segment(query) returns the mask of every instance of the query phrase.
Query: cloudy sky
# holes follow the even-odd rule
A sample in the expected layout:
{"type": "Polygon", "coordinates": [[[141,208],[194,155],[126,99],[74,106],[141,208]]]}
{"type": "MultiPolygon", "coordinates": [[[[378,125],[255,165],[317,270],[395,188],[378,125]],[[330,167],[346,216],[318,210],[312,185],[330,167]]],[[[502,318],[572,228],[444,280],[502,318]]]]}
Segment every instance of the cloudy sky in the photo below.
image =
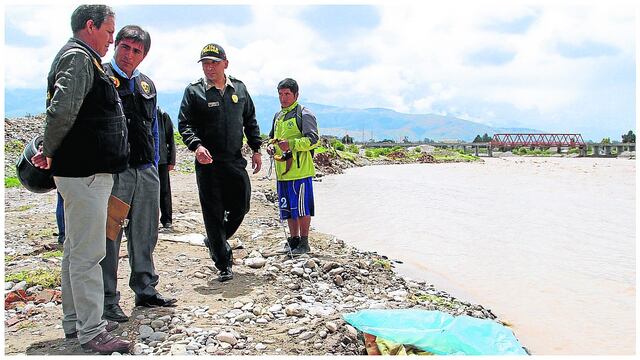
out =
{"type": "MultiPolygon", "coordinates": [[[[635,43],[637,7],[630,1],[448,1],[384,1],[335,6],[320,4],[293,5],[281,2],[248,2],[244,5],[205,4],[181,5],[146,3],[130,6],[121,1],[109,2],[116,12],[116,27],[134,23],[146,28],[152,35],[152,48],[140,68],[152,78],[161,92],[181,92],[187,83],[201,76],[201,67],[196,63],[200,49],[207,43],[216,42],[224,47],[230,61],[228,73],[244,81],[252,94],[274,96],[276,83],[284,77],[293,77],[301,84],[301,100],[330,105],[360,108],[383,107],[406,113],[431,113],[454,116],[494,126],[527,127],[556,132],[579,132],[616,138],[622,133],[635,128],[635,43]]],[[[43,89],[52,58],[70,35],[69,17],[77,3],[24,2],[11,0],[4,4],[4,85],[7,89],[30,88],[43,89]]]]}

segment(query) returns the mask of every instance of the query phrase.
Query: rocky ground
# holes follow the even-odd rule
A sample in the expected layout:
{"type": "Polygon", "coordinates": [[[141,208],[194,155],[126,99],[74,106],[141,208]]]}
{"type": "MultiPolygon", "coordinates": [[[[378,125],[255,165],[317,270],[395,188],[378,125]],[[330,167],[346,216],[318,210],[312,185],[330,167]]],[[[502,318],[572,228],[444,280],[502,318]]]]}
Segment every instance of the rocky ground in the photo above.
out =
{"type": "MultiPolygon", "coordinates": [[[[285,230],[277,216],[274,178],[266,179],[270,160],[264,155],[263,171],[251,176],[252,188],[251,210],[232,239],[235,278],[222,284],[215,280],[217,273],[202,241],[204,229],[192,166],[192,154],[181,148],[178,157],[178,169],[171,174],[174,205],[173,231],[161,231],[153,259],[160,277],[158,289],[161,293],[179,299],[175,308],[154,308],[134,307],[134,295],[127,286],[129,270],[125,244],[122,249],[119,273],[119,287],[122,293],[121,307],[132,316],[129,322],[121,324],[114,334],[127,338],[134,344],[132,352],[139,355],[356,355],[365,353],[362,334],[342,320],[342,314],[370,308],[420,308],[444,311],[456,315],[462,314],[499,321],[489,309],[457,299],[425,282],[417,282],[400,277],[394,271],[394,260],[383,255],[356,249],[330,235],[311,231],[312,253],[295,258],[277,253],[285,241],[285,230]]],[[[21,187],[5,188],[5,354],[35,354],[58,355],[84,353],[76,340],[65,340],[61,325],[62,312],[56,278],[59,284],[60,250],[56,250],[55,193],[33,194],[21,187]],[[7,275],[27,274],[26,281],[6,281],[7,275]]],[[[12,144],[14,140],[28,141],[31,131],[41,128],[34,119],[5,120],[5,144],[12,144]]],[[[326,156],[320,174],[333,174],[355,163],[326,156]]],[[[6,147],[5,168],[11,167],[17,154],[6,147]]]]}

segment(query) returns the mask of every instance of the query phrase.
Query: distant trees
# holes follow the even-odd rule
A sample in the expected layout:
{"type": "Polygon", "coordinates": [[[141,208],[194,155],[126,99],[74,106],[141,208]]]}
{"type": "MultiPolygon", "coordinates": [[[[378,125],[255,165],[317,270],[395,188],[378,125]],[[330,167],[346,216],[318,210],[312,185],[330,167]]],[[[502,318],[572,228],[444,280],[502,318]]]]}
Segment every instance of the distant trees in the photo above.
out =
{"type": "Polygon", "coordinates": [[[408,136],[404,136],[403,140],[401,141],[404,143],[410,143],[410,139],[409,141],[408,136]]]}
{"type": "Polygon", "coordinates": [[[622,136],[622,142],[625,143],[635,143],[636,141],[636,136],[632,130],[631,130],[625,135],[624,133],[622,136]]]}
{"type": "Polygon", "coordinates": [[[484,142],[489,142],[493,139],[486,133],[482,136],[478,135],[474,138],[473,142],[475,143],[484,142]]]}
{"type": "Polygon", "coordinates": [[[604,138],[601,141],[602,144],[610,144],[611,142],[610,138],[608,137],[604,138]]]}
{"type": "Polygon", "coordinates": [[[344,144],[353,144],[355,139],[347,134],[341,139],[341,142],[344,144]]]}

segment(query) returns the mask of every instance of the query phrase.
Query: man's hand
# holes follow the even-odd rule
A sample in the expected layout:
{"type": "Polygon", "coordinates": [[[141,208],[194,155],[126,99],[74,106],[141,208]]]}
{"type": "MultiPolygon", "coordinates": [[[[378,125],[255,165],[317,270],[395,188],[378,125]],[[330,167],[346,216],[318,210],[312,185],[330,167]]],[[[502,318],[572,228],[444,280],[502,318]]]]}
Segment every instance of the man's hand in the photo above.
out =
{"type": "Polygon", "coordinates": [[[209,152],[204,146],[201,145],[196,149],[195,153],[196,159],[199,163],[204,165],[209,164],[213,162],[212,158],[209,152]]]}
{"type": "Polygon", "coordinates": [[[266,149],[268,155],[273,156],[275,153],[275,149],[273,145],[274,144],[269,144],[266,148],[266,149]]]}
{"type": "Polygon", "coordinates": [[[289,151],[290,150],[289,146],[289,142],[286,140],[282,140],[278,142],[278,145],[283,152],[289,151]]]}
{"type": "Polygon", "coordinates": [[[39,168],[46,169],[50,169],[52,160],[52,158],[47,157],[43,156],[42,145],[40,145],[35,155],[31,158],[31,163],[32,161],[33,165],[39,168]]]}
{"type": "Polygon", "coordinates": [[[176,164],[168,164],[167,167],[168,171],[172,171],[174,169],[175,165],[176,164]]]}
{"type": "Polygon", "coordinates": [[[252,162],[253,175],[259,172],[260,171],[262,162],[261,155],[259,152],[254,152],[251,158],[252,162]]]}

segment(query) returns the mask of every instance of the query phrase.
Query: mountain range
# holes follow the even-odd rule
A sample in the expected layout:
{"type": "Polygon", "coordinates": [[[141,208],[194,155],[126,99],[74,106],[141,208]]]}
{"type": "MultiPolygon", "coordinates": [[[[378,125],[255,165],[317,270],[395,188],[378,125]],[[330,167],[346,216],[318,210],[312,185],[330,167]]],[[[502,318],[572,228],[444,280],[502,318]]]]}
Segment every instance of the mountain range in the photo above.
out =
{"type": "MultiPolygon", "coordinates": [[[[465,141],[472,141],[477,135],[501,133],[542,133],[540,130],[524,128],[498,128],[450,116],[444,116],[432,114],[406,114],[383,108],[356,109],[319,104],[303,101],[299,102],[309,108],[316,115],[321,135],[333,135],[341,137],[347,134],[359,141],[390,139],[399,141],[406,137],[410,140],[423,140],[427,138],[435,140],[452,139],[457,139],[465,141]]],[[[36,115],[45,111],[45,91],[30,89],[9,90],[5,89],[5,117],[17,117],[29,114],[36,115]]],[[[262,134],[270,131],[273,115],[280,109],[279,102],[277,97],[259,95],[252,98],[256,108],[256,115],[262,134]]],[[[177,121],[177,116],[183,93],[184,92],[161,92],[158,96],[159,105],[168,112],[175,125],[177,121]]]]}

